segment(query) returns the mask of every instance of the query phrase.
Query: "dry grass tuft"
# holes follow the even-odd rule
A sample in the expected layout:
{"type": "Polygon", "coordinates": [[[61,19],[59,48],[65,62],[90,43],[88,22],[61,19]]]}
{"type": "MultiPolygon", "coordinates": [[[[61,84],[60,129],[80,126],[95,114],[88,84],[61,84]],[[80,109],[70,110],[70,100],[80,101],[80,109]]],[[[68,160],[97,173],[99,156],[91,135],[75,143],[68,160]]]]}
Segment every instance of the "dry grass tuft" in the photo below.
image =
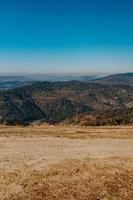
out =
{"type": "Polygon", "coordinates": [[[131,168],[122,167],[123,161],[117,158],[98,160],[89,159],[83,160],[69,160],[53,166],[48,169],[46,169],[39,171],[33,170],[17,171],[13,173],[6,174],[2,181],[5,181],[5,184],[9,186],[6,187],[4,200],[51,200],[133,200],[133,169],[131,168]],[[114,166],[114,160],[118,164],[114,166]],[[7,192],[8,189],[11,192],[7,192]]]}

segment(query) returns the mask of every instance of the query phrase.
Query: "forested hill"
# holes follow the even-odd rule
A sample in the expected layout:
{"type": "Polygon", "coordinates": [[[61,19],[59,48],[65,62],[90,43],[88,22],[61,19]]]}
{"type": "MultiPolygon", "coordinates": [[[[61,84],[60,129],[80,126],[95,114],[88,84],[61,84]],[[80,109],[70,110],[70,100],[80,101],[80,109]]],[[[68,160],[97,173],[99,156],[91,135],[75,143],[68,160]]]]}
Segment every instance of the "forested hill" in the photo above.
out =
{"type": "Polygon", "coordinates": [[[18,88],[10,90],[4,91],[0,91],[0,123],[9,124],[17,124],[26,125],[36,121],[51,123],[76,123],[88,125],[94,125],[117,124],[125,124],[132,123],[133,119],[133,87],[129,86],[117,85],[104,85],[95,83],[91,83],[76,81],[69,81],[65,82],[37,82],[18,88]]]}

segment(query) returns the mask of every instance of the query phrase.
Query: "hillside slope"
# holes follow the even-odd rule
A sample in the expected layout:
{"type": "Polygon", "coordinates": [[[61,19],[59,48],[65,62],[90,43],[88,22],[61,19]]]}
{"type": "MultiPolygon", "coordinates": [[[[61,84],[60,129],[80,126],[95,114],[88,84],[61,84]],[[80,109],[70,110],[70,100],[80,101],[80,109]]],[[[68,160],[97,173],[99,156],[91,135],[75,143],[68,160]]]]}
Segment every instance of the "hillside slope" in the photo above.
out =
{"type": "Polygon", "coordinates": [[[133,73],[127,73],[125,74],[116,74],[108,76],[95,80],[93,81],[96,83],[107,84],[120,85],[118,84],[124,85],[128,85],[133,86],[133,73]]]}
{"type": "MultiPolygon", "coordinates": [[[[93,116],[93,120],[90,118],[88,121],[93,125],[101,123],[103,124],[128,123],[132,121],[133,109],[132,107],[129,108],[133,101],[133,87],[125,86],[116,86],[87,83],[83,82],[75,81],[69,81],[67,82],[37,82],[30,85],[15,89],[6,91],[0,91],[0,122],[7,124],[28,124],[35,121],[40,120],[44,122],[53,123],[57,123],[65,121],[69,121],[69,123],[73,123],[77,117],[81,116],[93,116]],[[96,123],[91,123],[93,121],[96,123]]],[[[81,119],[84,121],[84,118],[81,119]]]]}

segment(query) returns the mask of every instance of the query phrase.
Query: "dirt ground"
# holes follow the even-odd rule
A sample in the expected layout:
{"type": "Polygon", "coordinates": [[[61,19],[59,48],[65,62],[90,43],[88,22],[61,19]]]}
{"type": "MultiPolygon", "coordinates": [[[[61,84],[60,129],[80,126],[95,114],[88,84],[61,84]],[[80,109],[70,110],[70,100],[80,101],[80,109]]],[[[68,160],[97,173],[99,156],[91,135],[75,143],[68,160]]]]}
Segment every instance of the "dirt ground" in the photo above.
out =
{"type": "Polygon", "coordinates": [[[11,127],[1,126],[0,129],[0,200],[71,200],[132,200],[133,198],[133,126],[113,127],[85,127],[63,126],[45,126],[31,127],[11,127]]]}

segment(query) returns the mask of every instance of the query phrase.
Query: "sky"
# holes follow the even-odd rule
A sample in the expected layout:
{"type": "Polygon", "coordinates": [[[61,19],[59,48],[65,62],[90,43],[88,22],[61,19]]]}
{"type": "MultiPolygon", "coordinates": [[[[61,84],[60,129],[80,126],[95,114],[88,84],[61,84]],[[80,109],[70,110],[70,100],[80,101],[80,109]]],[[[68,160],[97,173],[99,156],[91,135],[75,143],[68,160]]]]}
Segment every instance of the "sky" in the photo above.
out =
{"type": "Polygon", "coordinates": [[[0,73],[80,73],[116,73],[133,72],[133,0],[18,0],[0,0],[0,73]]]}

